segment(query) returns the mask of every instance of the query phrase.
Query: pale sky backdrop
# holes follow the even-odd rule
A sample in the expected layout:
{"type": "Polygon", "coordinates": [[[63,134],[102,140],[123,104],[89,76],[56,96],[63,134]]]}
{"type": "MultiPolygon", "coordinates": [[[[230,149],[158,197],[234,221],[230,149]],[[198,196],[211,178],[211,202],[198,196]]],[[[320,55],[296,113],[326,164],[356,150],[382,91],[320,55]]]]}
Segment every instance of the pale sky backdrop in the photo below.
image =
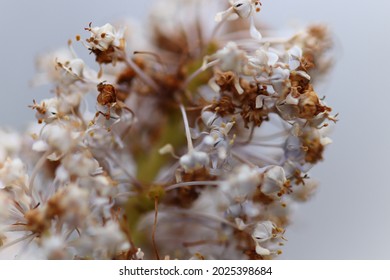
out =
{"type": "MultiPolygon", "coordinates": [[[[286,233],[287,240],[282,259],[390,259],[390,181],[390,121],[389,117],[390,91],[390,54],[390,19],[389,14],[390,2],[385,0],[362,1],[344,0],[264,0],[262,12],[257,16],[272,27],[299,26],[309,23],[325,23],[332,29],[336,43],[335,56],[336,64],[326,84],[318,90],[320,95],[326,95],[328,104],[341,114],[332,136],[334,143],[326,150],[324,162],[314,167],[311,174],[321,182],[318,192],[312,200],[296,209],[293,224],[286,233]]],[[[132,17],[143,19],[153,1],[118,0],[68,1],[41,0],[23,1],[0,0],[0,27],[0,88],[1,94],[0,125],[22,129],[34,114],[28,107],[34,97],[38,100],[49,95],[47,88],[32,89],[27,85],[34,73],[34,59],[36,55],[66,45],[67,39],[83,32],[83,28],[91,21],[98,25],[117,19],[132,17]]]]}

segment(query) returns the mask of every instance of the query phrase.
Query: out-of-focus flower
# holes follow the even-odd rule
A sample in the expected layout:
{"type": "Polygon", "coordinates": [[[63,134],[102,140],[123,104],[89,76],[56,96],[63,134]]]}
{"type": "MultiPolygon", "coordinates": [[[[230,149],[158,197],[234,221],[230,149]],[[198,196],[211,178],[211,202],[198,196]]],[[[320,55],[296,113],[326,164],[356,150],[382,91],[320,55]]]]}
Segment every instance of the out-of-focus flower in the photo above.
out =
{"type": "Polygon", "coordinates": [[[91,36],[87,41],[90,45],[91,49],[97,49],[101,51],[107,51],[110,46],[121,47],[123,43],[122,41],[123,35],[123,31],[119,31],[117,32],[113,26],[108,23],[100,27],[91,27],[91,26],[85,29],[91,32],[91,36]]]}

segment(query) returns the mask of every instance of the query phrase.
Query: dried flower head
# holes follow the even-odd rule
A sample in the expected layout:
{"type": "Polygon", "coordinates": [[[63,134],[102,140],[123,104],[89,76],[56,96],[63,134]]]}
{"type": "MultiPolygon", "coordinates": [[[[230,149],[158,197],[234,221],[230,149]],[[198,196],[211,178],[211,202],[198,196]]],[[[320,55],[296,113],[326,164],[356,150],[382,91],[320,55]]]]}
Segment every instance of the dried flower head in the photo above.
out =
{"type": "Polygon", "coordinates": [[[308,176],[309,169],[324,158],[325,148],[331,141],[327,134],[328,127],[338,119],[317,92],[314,81],[325,74],[330,65],[327,53],[332,44],[325,26],[313,26],[284,38],[262,38],[255,26],[254,17],[261,8],[260,1],[248,0],[229,1],[230,7],[223,12],[217,1],[196,0],[166,0],[158,2],[151,14],[149,32],[140,32],[141,28],[89,25],[85,30],[90,33],[84,41],[79,34],[76,39],[90,51],[97,63],[92,67],[77,56],[70,40],[68,47],[39,58],[36,85],[51,83],[54,96],[32,103],[36,121],[24,134],[0,130],[0,256],[10,257],[50,259],[271,259],[278,256],[291,218],[291,207],[310,198],[318,184],[308,176]],[[242,38],[248,28],[228,21],[250,19],[250,37],[242,38]],[[216,24],[211,13],[216,13],[216,24]],[[192,13],[197,8],[200,13],[192,13]]]}

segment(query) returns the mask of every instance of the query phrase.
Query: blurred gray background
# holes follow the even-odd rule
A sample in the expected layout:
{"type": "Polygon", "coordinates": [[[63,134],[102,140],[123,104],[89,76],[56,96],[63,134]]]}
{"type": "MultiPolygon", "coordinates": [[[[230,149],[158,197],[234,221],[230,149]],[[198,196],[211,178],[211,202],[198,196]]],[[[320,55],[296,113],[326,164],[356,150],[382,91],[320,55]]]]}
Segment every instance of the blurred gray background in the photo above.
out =
{"type": "MultiPolygon", "coordinates": [[[[390,91],[389,87],[390,77],[390,21],[388,13],[390,2],[383,0],[370,1],[336,0],[264,0],[262,12],[257,16],[272,27],[299,26],[309,23],[325,23],[331,27],[336,41],[335,56],[336,64],[325,85],[318,90],[319,95],[327,95],[327,103],[340,113],[340,121],[336,126],[332,136],[334,143],[326,150],[324,162],[314,167],[311,174],[321,182],[318,192],[312,200],[296,209],[293,224],[286,233],[287,241],[282,259],[390,259],[390,202],[390,185],[389,181],[390,167],[390,126],[389,117],[390,91]]],[[[49,88],[30,89],[28,82],[34,75],[34,60],[37,55],[64,45],[77,34],[86,35],[82,29],[91,21],[98,26],[112,20],[130,17],[144,19],[153,1],[115,0],[76,1],[72,0],[62,1],[43,0],[27,1],[0,1],[1,14],[0,21],[2,28],[0,36],[0,87],[1,91],[0,126],[23,129],[34,114],[28,107],[34,97],[39,100],[50,95],[49,88]]]]}

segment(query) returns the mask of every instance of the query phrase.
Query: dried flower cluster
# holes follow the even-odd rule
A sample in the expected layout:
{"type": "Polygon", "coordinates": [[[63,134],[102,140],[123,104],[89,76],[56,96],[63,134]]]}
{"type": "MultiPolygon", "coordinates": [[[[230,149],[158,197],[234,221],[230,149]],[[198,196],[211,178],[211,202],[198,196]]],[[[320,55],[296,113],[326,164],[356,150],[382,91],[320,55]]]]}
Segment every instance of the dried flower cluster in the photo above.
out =
{"type": "Polygon", "coordinates": [[[218,7],[216,1],[205,5],[205,1],[164,0],[156,3],[147,30],[130,25],[119,29],[107,24],[99,27],[92,24],[85,28],[86,39],[76,35],[76,44],[84,45],[96,61],[98,70],[92,69],[77,55],[70,40],[68,47],[40,58],[35,84],[53,84],[54,96],[29,106],[35,111],[37,120],[24,135],[0,130],[0,256],[7,258],[73,259],[151,259],[155,258],[206,259],[270,259],[280,254],[293,205],[308,198],[317,185],[306,172],[323,157],[324,147],[332,141],[325,134],[327,125],[337,119],[315,90],[312,82],[323,75],[330,64],[327,52],[332,44],[324,26],[311,26],[287,38],[277,38],[262,36],[256,27],[255,18],[262,7],[260,1],[250,0],[231,1],[229,6],[218,7]]]}

